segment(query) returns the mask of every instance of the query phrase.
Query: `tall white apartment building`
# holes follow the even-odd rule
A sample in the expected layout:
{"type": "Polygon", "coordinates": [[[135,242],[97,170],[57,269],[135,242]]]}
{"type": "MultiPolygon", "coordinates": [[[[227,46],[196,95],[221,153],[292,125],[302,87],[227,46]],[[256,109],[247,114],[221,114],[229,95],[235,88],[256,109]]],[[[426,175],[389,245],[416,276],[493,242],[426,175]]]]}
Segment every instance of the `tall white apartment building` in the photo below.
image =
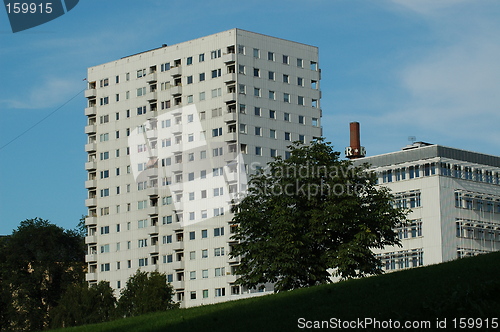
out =
{"type": "Polygon", "coordinates": [[[408,218],[411,222],[397,229],[403,247],[393,246],[374,251],[383,262],[383,269],[388,271],[439,263],[462,257],[500,250],[500,157],[420,142],[417,142],[399,151],[355,160],[355,164],[367,162],[378,175],[378,183],[391,189],[398,206],[413,209],[408,218]]]}
{"type": "Polygon", "coordinates": [[[166,273],[175,290],[175,299],[184,307],[213,303],[271,291],[273,286],[265,285],[255,290],[244,289],[234,284],[237,277],[233,273],[239,259],[229,259],[231,248],[231,204],[247,187],[247,176],[277,156],[287,157],[287,146],[298,140],[307,143],[314,137],[321,136],[320,74],[316,47],[237,29],[233,29],[213,35],[132,55],[88,69],[88,89],[84,92],[89,104],[85,110],[88,160],[85,165],[88,175],[85,186],[88,190],[86,225],[88,229],[87,282],[107,281],[118,291],[138,269],[166,273]]]}

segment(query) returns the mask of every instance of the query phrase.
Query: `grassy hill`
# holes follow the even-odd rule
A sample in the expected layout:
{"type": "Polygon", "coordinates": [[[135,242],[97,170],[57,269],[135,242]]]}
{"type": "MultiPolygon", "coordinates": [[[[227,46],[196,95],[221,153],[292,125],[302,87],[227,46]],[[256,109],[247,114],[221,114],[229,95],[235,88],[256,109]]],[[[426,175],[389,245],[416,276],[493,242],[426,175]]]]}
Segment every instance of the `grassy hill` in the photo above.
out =
{"type": "MultiPolygon", "coordinates": [[[[383,320],[414,321],[429,321],[432,327],[427,331],[435,330],[437,317],[442,322],[446,317],[447,329],[453,329],[453,318],[481,318],[482,328],[477,330],[485,330],[486,324],[491,324],[494,317],[500,320],[500,252],[498,252],[436,265],[397,272],[379,276],[319,286],[266,296],[187,309],[181,309],[135,317],[101,324],[78,327],[64,330],[81,332],[110,331],[242,331],[303,331],[307,320],[311,325],[316,321],[328,321],[332,318],[347,321],[369,318],[376,319],[381,324],[383,320]]],[[[359,330],[367,331],[374,330],[371,324],[359,330]]]]}

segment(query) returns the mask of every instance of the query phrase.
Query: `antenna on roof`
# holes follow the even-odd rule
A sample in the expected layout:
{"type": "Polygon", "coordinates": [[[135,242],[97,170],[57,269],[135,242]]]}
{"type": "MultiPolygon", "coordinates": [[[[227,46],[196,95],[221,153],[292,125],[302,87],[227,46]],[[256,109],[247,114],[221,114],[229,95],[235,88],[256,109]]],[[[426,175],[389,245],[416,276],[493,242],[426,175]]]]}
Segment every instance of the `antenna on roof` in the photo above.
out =
{"type": "Polygon", "coordinates": [[[408,141],[410,141],[412,145],[413,143],[414,145],[415,140],[416,142],[416,137],[414,136],[408,136],[408,141]]]}

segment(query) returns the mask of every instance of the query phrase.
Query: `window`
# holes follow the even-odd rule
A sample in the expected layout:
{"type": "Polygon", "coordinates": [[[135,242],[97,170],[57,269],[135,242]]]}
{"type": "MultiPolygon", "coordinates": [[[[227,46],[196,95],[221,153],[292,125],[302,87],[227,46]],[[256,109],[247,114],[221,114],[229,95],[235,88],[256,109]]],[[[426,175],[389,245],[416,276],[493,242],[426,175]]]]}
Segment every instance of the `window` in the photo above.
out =
{"type": "Polygon", "coordinates": [[[299,133],[299,141],[304,144],[305,144],[305,135],[300,135],[299,133]]]}
{"type": "Polygon", "coordinates": [[[304,81],[302,77],[297,77],[297,85],[299,86],[303,86],[303,81],[304,81]]]}
{"type": "Polygon", "coordinates": [[[289,56],[285,55],[283,55],[282,60],[283,64],[289,64],[289,56]]]}
{"type": "Polygon", "coordinates": [[[101,264],[101,272],[110,271],[110,263],[104,263],[106,264],[101,264]]]}
{"type": "Polygon", "coordinates": [[[299,124],[305,124],[305,117],[303,115],[300,115],[298,116],[299,124]]]}
{"type": "Polygon", "coordinates": [[[262,128],[260,127],[255,127],[255,135],[260,136],[262,136],[262,128]]]}
{"type": "Polygon", "coordinates": [[[192,84],[193,82],[193,76],[191,75],[189,76],[187,76],[187,84],[192,84]]]}
{"type": "Polygon", "coordinates": [[[173,215],[168,215],[170,216],[165,216],[161,219],[163,219],[163,224],[171,224],[173,219],[172,216],[173,215]]]}
{"type": "Polygon", "coordinates": [[[246,124],[240,124],[240,132],[242,133],[246,133],[247,129],[247,128],[246,124]]]}
{"type": "Polygon", "coordinates": [[[208,249],[203,249],[202,252],[202,258],[208,258],[208,249]]]}
{"type": "Polygon", "coordinates": [[[268,60],[271,61],[275,61],[275,54],[272,52],[268,52],[268,60]]]}
{"type": "Polygon", "coordinates": [[[203,293],[203,298],[208,298],[208,289],[206,289],[202,291],[203,293]]]}
{"type": "Polygon", "coordinates": [[[244,56],[245,52],[245,46],[243,45],[238,45],[238,52],[239,54],[243,54],[244,56]]]}
{"type": "Polygon", "coordinates": [[[195,240],[196,236],[195,238],[195,231],[191,231],[190,233],[189,231],[189,239],[191,240],[195,240]]]}
{"type": "Polygon", "coordinates": [[[192,65],[193,63],[193,57],[191,56],[189,57],[187,57],[186,61],[186,65],[192,65]]]}
{"type": "Polygon", "coordinates": [[[205,81],[205,73],[200,73],[199,76],[199,80],[200,82],[205,81]]]}
{"type": "Polygon", "coordinates": [[[298,96],[298,105],[304,105],[304,97],[302,96],[298,96]]]}
{"type": "Polygon", "coordinates": [[[275,149],[270,149],[270,157],[274,157],[273,158],[277,156],[277,150],[275,149]]]}
{"type": "Polygon", "coordinates": [[[276,119],[276,111],[274,110],[269,110],[269,118],[274,119],[276,119]]]}
{"type": "Polygon", "coordinates": [[[268,74],[268,79],[271,80],[275,80],[275,73],[273,71],[269,71],[268,74]]]}
{"type": "Polygon", "coordinates": [[[222,128],[216,128],[212,130],[212,137],[222,136],[223,133],[222,128]]]}
{"type": "Polygon", "coordinates": [[[318,118],[312,118],[311,123],[312,126],[318,127],[318,118]]]}
{"type": "Polygon", "coordinates": [[[225,288],[216,288],[215,291],[215,297],[220,297],[225,296],[225,288]]]}
{"type": "Polygon", "coordinates": [[[105,244],[107,245],[102,245],[100,248],[100,252],[103,253],[108,253],[110,252],[110,248],[109,244],[105,244]]]}
{"type": "Polygon", "coordinates": [[[223,236],[224,234],[224,227],[219,227],[221,228],[214,228],[214,237],[223,236]]]}
{"type": "Polygon", "coordinates": [[[310,69],[314,71],[317,71],[318,67],[317,62],[314,61],[310,61],[310,69]]]}
{"type": "Polygon", "coordinates": [[[259,88],[254,88],[254,96],[259,97],[261,97],[261,89],[259,88]]]}
{"type": "Polygon", "coordinates": [[[240,64],[238,67],[238,73],[241,74],[245,74],[245,66],[240,64]]]}
{"type": "Polygon", "coordinates": [[[196,278],[196,271],[191,271],[190,274],[190,280],[195,280],[196,278]]]}
{"type": "Polygon", "coordinates": [[[211,73],[211,77],[213,78],[220,77],[221,75],[221,69],[214,69],[216,70],[212,70],[211,73]]]}
{"type": "Polygon", "coordinates": [[[203,53],[201,54],[199,54],[199,62],[204,62],[205,60],[205,54],[203,53]]]}
{"type": "Polygon", "coordinates": [[[283,82],[285,83],[289,83],[289,75],[285,74],[283,74],[283,82]]]}
{"type": "Polygon", "coordinates": [[[225,268],[223,267],[219,268],[215,268],[215,277],[217,277],[224,276],[225,272],[225,268]]]}
{"type": "Polygon", "coordinates": [[[262,154],[262,148],[258,146],[256,146],[255,149],[255,154],[259,156],[263,155],[262,154]]]}
{"type": "Polygon", "coordinates": [[[290,114],[286,112],[284,114],[284,121],[285,121],[289,122],[290,120],[290,114]]]}
{"type": "Polygon", "coordinates": [[[283,101],[287,103],[290,103],[290,94],[286,93],[284,93],[283,96],[283,101]]]}
{"type": "Polygon", "coordinates": [[[208,230],[206,229],[204,230],[202,230],[201,233],[201,237],[203,238],[207,238],[208,236],[208,230]]]}
{"type": "Polygon", "coordinates": [[[289,141],[292,139],[290,138],[291,136],[289,132],[285,132],[284,137],[286,138],[283,138],[287,141],[289,141]]]}
{"type": "Polygon", "coordinates": [[[256,58],[260,58],[260,50],[256,48],[254,48],[253,51],[253,57],[256,58]]]}
{"type": "Polygon", "coordinates": [[[221,49],[216,50],[212,51],[211,52],[211,59],[215,59],[221,57],[221,49]]]}
{"type": "Polygon", "coordinates": [[[276,139],[276,130],[272,129],[270,129],[270,138],[276,139]]]}
{"type": "Polygon", "coordinates": [[[297,61],[297,67],[302,68],[303,68],[303,59],[298,58],[297,61]]]}
{"type": "Polygon", "coordinates": [[[260,70],[258,68],[254,68],[253,71],[254,75],[253,73],[254,77],[260,77],[260,70]]]}
{"type": "Polygon", "coordinates": [[[242,94],[246,94],[246,86],[243,84],[239,84],[238,87],[238,93],[242,94]]]}
{"type": "Polygon", "coordinates": [[[223,187],[218,187],[220,188],[214,188],[213,191],[213,196],[215,197],[223,195],[223,187]]]}
{"type": "Polygon", "coordinates": [[[269,91],[269,99],[274,100],[275,100],[275,91],[269,91]]]}
{"type": "Polygon", "coordinates": [[[202,270],[202,278],[208,278],[208,269],[204,270],[202,270]]]}

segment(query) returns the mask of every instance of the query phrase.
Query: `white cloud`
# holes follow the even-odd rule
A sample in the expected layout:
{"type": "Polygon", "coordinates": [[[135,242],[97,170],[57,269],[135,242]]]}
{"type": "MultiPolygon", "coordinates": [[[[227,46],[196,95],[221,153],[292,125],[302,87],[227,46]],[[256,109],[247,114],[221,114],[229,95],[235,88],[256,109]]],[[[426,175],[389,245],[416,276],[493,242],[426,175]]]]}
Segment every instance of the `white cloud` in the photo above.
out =
{"type": "Polygon", "coordinates": [[[14,99],[2,100],[1,103],[6,104],[8,108],[19,109],[40,109],[60,106],[86,87],[84,83],[67,78],[58,78],[49,77],[42,79],[40,84],[34,86],[30,91],[20,90],[24,92],[15,97],[14,99]]]}

